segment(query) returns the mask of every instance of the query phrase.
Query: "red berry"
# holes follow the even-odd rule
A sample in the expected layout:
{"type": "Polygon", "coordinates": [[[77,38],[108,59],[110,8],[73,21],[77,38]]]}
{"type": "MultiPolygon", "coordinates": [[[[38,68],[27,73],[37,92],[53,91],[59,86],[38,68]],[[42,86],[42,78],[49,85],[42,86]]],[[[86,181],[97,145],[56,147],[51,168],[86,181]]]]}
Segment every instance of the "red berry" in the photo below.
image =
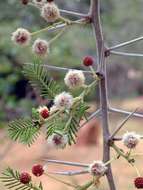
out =
{"type": "Polygon", "coordinates": [[[29,173],[25,172],[22,172],[20,175],[20,182],[24,184],[28,184],[31,180],[31,175],[30,177],[29,173]]]}
{"type": "Polygon", "coordinates": [[[29,0],[21,0],[21,1],[23,5],[27,5],[29,2],[29,0]]]}
{"type": "Polygon", "coordinates": [[[86,56],[85,58],[84,56],[83,63],[85,66],[89,66],[93,65],[94,61],[93,57],[91,56],[86,56]]]}
{"type": "Polygon", "coordinates": [[[32,169],[32,173],[37,177],[41,176],[42,174],[43,176],[44,170],[42,165],[34,165],[32,169]]]}
{"type": "Polygon", "coordinates": [[[43,109],[40,114],[41,114],[41,116],[45,119],[49,117],[49,110],[47,109],[43,109]]]}
{"type": "Polygon", "coordinates": [[[134,181],[135,187],[138,189],[143,189],[143,177],[137,177],[134,181]]]}

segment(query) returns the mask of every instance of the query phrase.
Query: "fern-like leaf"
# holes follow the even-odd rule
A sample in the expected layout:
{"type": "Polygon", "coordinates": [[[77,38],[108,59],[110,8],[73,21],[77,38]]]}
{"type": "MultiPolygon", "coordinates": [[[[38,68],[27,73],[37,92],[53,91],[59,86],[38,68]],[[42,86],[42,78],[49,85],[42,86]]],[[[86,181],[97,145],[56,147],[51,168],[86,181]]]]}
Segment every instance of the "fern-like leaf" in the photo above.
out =
{"type": "Polygon", "coordinates": [[[75,145],[76,141],[77,133],[80,126],[79,125],[79,124],[81,120],[84,116],[86,111],[89,107],[83,102],[79,102],[70,112],[66,112],[60,116],[61,115],[57,115],[50,120],[50,119],[48,120],[47,127],[47,138],[53,134],[54,132],[59,131],[62,133],[63,133],[67,134],[68,138],[68,144],[71,145],[74,143],[75,145]]]}
{"type": "Polygon", "coordinates": [[[3,174],[0,178],[1,180],[8,189],[17,190],[32,190],[30,189],[37,190],[43,190],[42,184],[40,183],[38,187],[32,184],[32,182],[31,182],[28,184],[24,184],[20,182],[20,173],[17,171],[12,170],[14,169],[8,168],[3,172],[3,174]]]}
{"type": "Polygon", "coordinates": [[[41,91],[41,95],[48,98],[53,99],[60,91],[61,93],[61,89],[60,87],[53,79],[49,79],[47,70],[39,63],[36,63],[32,64],[28,64],[25,66],[24,66],[23,70],[25,77],[29,79],[30,84],[35,88],[39,89],[41,91]]]}
{"type": "Polygon", "coordinates": [[[29,146],[33,144],[39,135],[40,131],[40,127],[39,125],[35,125],[35,123],[30,119],[32,118],[28,118],[24,119],[18,119],[9,123],[9,127],[8,129],[9,135],[12,140],[21,142],[21,143],[29,145],[29,146]]]}

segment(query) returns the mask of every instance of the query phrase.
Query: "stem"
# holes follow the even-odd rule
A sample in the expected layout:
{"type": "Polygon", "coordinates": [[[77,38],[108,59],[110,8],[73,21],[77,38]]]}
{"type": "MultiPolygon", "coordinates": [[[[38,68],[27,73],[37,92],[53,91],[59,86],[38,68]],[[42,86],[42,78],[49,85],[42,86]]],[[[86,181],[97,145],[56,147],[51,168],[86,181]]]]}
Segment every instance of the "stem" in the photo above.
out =
{"type": "Polygon", "coordinates": [[[111,51],[110,53],[114,55],[124,56],[135,57],[143,57],[143,54],[135,53],[119,52],[120,51],[111,51]]]}
{"type": "Polygon", "coordinates": [[[49,44],[51,44],[59,38],[63,33],[66,29],[66,25],[58,34],[49,41],[49,44]]]}
{"type": "Polygon", "coordinates": [[[71,187],[76,188],[77,188],[77,186],[64,181],[52,176],[45,173],[45,175],[52,179],[64,184],[71,187]]]}
{"type": "MultiPolygon", "coordinates": [[[[91,0],[91,13],[93,24],[93,29],[95,33],[97,44],[97,54],[99,71],[102,76],[100,81],[99,82],[100,92],[100,96],[101,112],[102,118],[103,136],[103,162],[105,163],[109,161],[110,159],[110,148],[108,140],[110,135],[108,121],[108,106],[107,87],[106,66],[105,62],[104,51],[105,49],[104,42],[101,25],[100,18],[100,0],[91,0]]],[[[106,176],[108,181],[109,187],[110,185],[110,190],[116,190],[113,177],[111,168],[111,164],[108,165],[108,171],[107,169],[106,176]]]]}
{"type": "Polygon", "coordinates": [[[107,49],[110,50],[114,50],[125,46],[130,45],[133,43],[143,40],[143,36],[136,38],[132,40],[125,42],[122,43],[111,47],[107,49]]]}

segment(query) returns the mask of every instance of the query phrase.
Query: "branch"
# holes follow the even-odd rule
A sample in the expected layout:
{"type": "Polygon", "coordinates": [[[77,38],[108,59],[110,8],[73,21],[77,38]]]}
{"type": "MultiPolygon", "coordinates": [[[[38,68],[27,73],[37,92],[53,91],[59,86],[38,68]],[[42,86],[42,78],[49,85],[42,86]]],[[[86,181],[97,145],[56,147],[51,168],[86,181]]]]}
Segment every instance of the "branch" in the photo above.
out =
{"type": "Polygon", "coordinates": [[[120,52],[116,51],[110,51],[111,54],[116,55],[123,56],[136,57],[143,57],[143,54],[133,53],[120,52]]]}
{"type": "MultiPolygon", "coordinates": [[[[113,108],[109,108],[108,111],[112,113],[117,113],[126,115],[130,115],[132,112],[119,109],[113,108]]],[[[143,114],[135,113],[133,113],[133,115],[134,117],[143,118],[143,114]]]]}
{"type": "MultiPolygon", "coordinates": [[[[115,137],[111,140],[116,141],[121,141],[122,139],[122,137],[115,137]]],[[[141,139],[143,139],[143,136],[140,136],[141,139]]]]}
{"type": "Polygon", "coordinates": [[[115,130],[110,137],[110,140],[114,139],[113,138],[125,124],[133,115],[137,110],[136,108],[136,110],[129,114],[121,123],[120,125],[119,123],[119,125],[115,130]]]}
{"type": "Polygon", "coordinates": [[[143,36],[136,38],[132,40],[125,42],[122,43],[108,48],[108,50],[113,50],[118,49],[125,46],[130,45],[136,42],[143,40],[143,36]]]}
{"type": "Polygon", "coordinates": [[[84,164],[75,162],[71,162],[56,160],[54,160],[42,159],[48,163],[52,163],[57,164],[66,165],[80,167],[87,167],[90,165],[88,164],[84,164]]]}
{"type": "MultiPolygon", "coordinates": [[[[66,72],[73,69],[74,68],[69,68],[63,67],[53,66],[46,64],[41,64],[41,66],[47,68],[48,70],[57,71],[66,72]]],[[[85,74],[91,74],[92,76],[92,72],[91,71],[79,70],[81,71],[85,74]]],[[[35,65],[32,63],[24,63],[24,65],[35,65]]],[[[76,70],[77,70],[77,69],[76,68],[76,70]]]]}
{"type": "MultiPolygon", "coordinates": [[[[108,106],[107,87],[106,69],[105,56],[105,48],[103,36],[101,23],[100,18],[100,0],[91,0],[91,13],[93,25],[93,29],[95,33],[96,40],[97,46],[97,55],[98,61],[97,59],[98,65],[99,74],[102,75],[101,79],[99,83],[100,91],[100,98],[101,110],[102,118],[103,136],[103,162],[106,162],[110,160],[110,147],[108,142],[110,134],[109,130],[108,119],[108,106]]],[[[114,182],[113,176],[111,168],[111,164],[108,165],[108,171],[107,169],[106,176],[108,181],[109,187],[110,185],[110,190],[116,190],[116,188],[114,182]]]]}
{"type": "Polygon", "coordinates": [[[86,171],[84,170],[78,170],[76,171],[66,171],[52,172],[48,172],[48,174],[61,175],[66,176],[70,176],[81,175],[89,173],[86,169],[86,171]]]}
{"type": "Polygon", "coordinates": [[[86,14],[80,13],[72,11],[71,11],[60,9],[60,12],[66,14],[80,17],[86,17],[88,15],[86,14]]]}
{"type": "Polygon", "coordinates": [[[79,128],[79,129],[83,127],[91,120],[95,117],[96,117],[100,116],[101,110],[99,109],[95,112],[90,116],[89,115],[89,119],[88,117],[87,119],[79,128]]]}

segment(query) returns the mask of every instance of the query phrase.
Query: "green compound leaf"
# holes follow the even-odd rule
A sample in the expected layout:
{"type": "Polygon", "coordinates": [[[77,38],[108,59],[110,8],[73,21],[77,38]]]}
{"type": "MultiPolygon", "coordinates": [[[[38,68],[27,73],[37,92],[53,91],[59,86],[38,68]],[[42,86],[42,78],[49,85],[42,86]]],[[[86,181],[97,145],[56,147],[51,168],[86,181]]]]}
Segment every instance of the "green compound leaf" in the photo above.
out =
{"type": "Polygon", "coordinates": [[[55,117],[49,118],[47,124],[46,122],[47,130],[47,138],[57,131],[58,131],[62,134],[66,134],[68,137],[68,144],[71,145],[76,143],[76,140],[75,140],[77,136],[78,130],[80,126],[80,122],[81,120],[85,115],[86,110],[89,108],[84,102],[80,102],[69,111],[71,112],[64,111],[63,113],[55,114],[55,117]]]}
{"type": "Polygon", "coordinates": [[[29,146],[33,144],[38,137],[40,133],[40,126],[34,123],[31,118],[27,118],[23,119],[18,119],[13,121],[8,124],[9,127],[8,130],[9,135],[12,140],[22,142],[20,143],[27,144],[29,146]]]}
{"type": "Polygon", "coordinates": [[[8,168],[2,173],[2,176],[0,177],[1,181],[5,184],[4,185],[7,189],[16,190],[32,190],[30,189],[35,190],[43,190],[43,187],[41,182],[38,187],[32,184],[32,182],[31,182],[28,184],[24,184],[20,182],[20,173],[17,171],[12,170],[14,169],[8,168]]]}
{"type": "Polygon", "coordinates": [[[47,70],[39,63],[35,63],[33,64],[27,64],[27,65],[23,67],[23,72],[26,78],[29,79],[30,84],[35,88],[39,89],[41,92],[41,96],[48,97],[49,99],[53,99],[57,94],[61,92],[61,88],[60,87],[53,79],[49,79],[47,70]]]}

